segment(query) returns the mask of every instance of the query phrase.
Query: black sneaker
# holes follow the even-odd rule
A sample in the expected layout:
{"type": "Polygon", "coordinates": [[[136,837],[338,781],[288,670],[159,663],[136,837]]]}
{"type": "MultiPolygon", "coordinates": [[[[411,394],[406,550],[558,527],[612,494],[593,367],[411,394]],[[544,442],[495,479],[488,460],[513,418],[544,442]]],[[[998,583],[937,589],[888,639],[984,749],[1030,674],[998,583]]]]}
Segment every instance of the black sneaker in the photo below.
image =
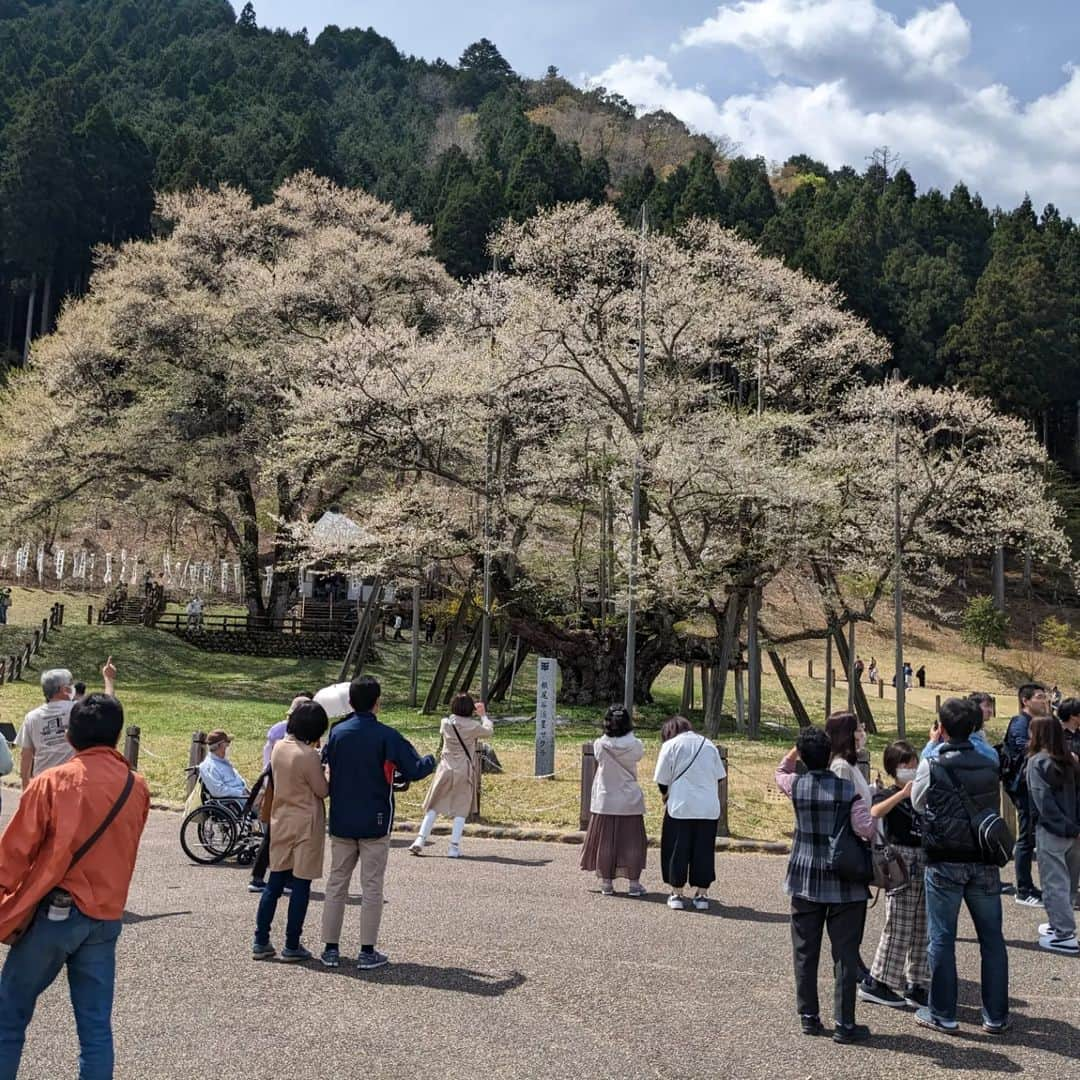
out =
{"type": "Polygon", "coordinates": [[[840,1044],[851,1044],[867,1040],[871,1034],[868,1026],[856,1024],[850,1026],[836,1025],[833,1035],[833,1042],[840,1044]]]}
{"type": "Polygon", "coordinates": [[[823,1024],[818,1016],[800,1016],[802,1034],[809,1036],[816,1036],[823,1035],[825,1031],[823,1024]]]}
{"type": "Polygon", "coordinates": [[[1020,893],[1018,890],[1014,896],[1014,900],[1017,904],[1030,907],[1037,907],[1043,905],[1042,895],[1039,889],[1027,892],[1020,893]]]}
{"type": "Polygon", "coordinates": [[[858,985],[857,992],[859,999],[868,1002],[896,1008],[905,1006],[905,998],[894,992],[886,985],[871,977],[858,985]]]}
{"type": "Polygon", "coordinates": [[[989,1034],[998,1036],[1003,1035],[1011,1028],[1011,1021],[1007,1018],[1000,1023],[994,1023],[984,1020],[982,1027],[983,1031],[989,1034]]]}
{"type": "Polygon", "coordinates": [[[916,986],[909,986],[905,988],[904,999],[907,1004],[916,1009],[929,1006],[928,992],[925,988],[916,986]]]}
{"type": "Polygon", "coordinates": [[[323,966],[330,968],[336,968],[340,966],[340,950],[336,947],[326,947],[320,957],[320,960],[323,966]]]}

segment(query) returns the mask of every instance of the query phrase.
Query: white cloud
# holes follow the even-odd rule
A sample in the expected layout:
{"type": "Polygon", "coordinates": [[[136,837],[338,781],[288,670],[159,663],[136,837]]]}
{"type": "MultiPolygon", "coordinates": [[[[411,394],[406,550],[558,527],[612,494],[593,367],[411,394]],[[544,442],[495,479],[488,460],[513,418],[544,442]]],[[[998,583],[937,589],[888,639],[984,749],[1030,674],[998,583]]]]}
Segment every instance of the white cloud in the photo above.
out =
{"type": "Polygon", "coordinates": [[[1018,102],[1005,85],[980,83],[965,67],[972,30],[954,2],[943,3],[901,22],[874,0],[743,0],[719,8],[716,16],[685,32],[672,58],[689,47],[733,48],[756,57],[772,78],[764,89],[716,100],[702,87],[681,86],[668,61],[652,56],[621,59],[587,82],[616,91],[644,110],[667,109],[699,131],[730,137],[745,152],[778,161],[801,151],[837,167],[846,163],[860,169],[873,147],[887,144],[899,152],[920,184],[946,187],[963,180],[993,203],[1014,204],[1028,191],[1038,206],[1051,200],[1072,214],[1080,209],[1080,69],[1066,69],[1061,87],[1029,103],[1018,102]]]}

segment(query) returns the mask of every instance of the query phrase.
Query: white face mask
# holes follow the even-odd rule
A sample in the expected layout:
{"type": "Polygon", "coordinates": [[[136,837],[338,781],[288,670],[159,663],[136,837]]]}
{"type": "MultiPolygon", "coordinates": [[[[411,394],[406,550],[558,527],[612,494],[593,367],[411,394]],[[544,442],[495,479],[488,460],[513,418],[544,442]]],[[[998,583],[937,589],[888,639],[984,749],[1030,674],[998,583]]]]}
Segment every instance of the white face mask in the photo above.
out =
{"type": "Polygon", "coordinates": [[[899,768],[896,773],[896,778],[899,784],[903,785],[914,780],[916,775],[916,768],[899,768]]]}

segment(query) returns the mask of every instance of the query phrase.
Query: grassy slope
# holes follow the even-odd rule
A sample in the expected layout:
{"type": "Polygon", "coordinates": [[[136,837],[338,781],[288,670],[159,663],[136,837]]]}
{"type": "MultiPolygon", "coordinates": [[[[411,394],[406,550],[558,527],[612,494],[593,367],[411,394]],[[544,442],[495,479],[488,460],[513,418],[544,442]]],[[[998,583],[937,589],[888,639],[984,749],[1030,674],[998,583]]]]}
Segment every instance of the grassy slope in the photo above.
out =
{"type": "MultiPolygon", "coordinates": [[[[257,774],[265,729],[282,717],[284,709],[297,690],[313,690],[337,678],[335,663],[253,658],[200,652],[164,633],[133,627],[91,627],[70,623],[52,638],[24,682],[0,687],[0,719],[15,721],[40,701],[35,675],[48,666],[64,665],[95,687],[102,662],[111,653],[119,669],[119,689],[130,723],[140,724],[143,734],[141,766],[157,795],[180,798],[191,732],[223,726],[237,737],[232,751],[238,767],[250,779],[257,774]]],[[[559,729],[556,779],[539,781],[533,778],[532,724],[527,721],[498,726],[494,742],[506,775],[484,778],[483,818],[493,822],[530,822],[565,828],[577,828],[580,742],[594,736],[598,709],[559,709],[571,723],[559,729]]],[[[1041,676],[1068,689],[1077,685],[1080,669],[1075,661],[1023,652],[996,651],[985,668],[952,631],[911,623],[911,659],[927,664],[930,686],[913,692],[908,705],[909,737],[920,744],[931,721],[935,695],[980,688],[1001,691],[997,734],[1012,709],[1006,679],[1010,671],[1038,663],[1041,676]]],[[[757,744],[726,733],[730,754],[730,816],[733,835],[776,839],[790,828],[789,810],[767,798],[772,769],[793,735],[790,718],[776,679],[767,671],[763,686],[765,738],[757,744]]],[[[421,751],[435,751],[438,741],[438,717],[425,717],[406,707],[409,645],[379,642],[380,663],[371,670],[384,682],[386,719],[407,733],[421,751]]],[[[656,705],[642,711],[638,730],[647,744],[642,776],[647,779],[655,759],[659,721],[680,706],[682,670],[665,671],[655,687],[656,705]]],[[[820,646],[785,650],[791,672],[813,717],[824,712],[823,657],[820,646]],[[806,659],[814,658],[816,680],[806,678],[806,659]]],[[[0,654],[26,637],[25,627],[57,598],[52,594],[17,595],[13,615],[25,625],[0,628],[0,654]]],[[[896,730],[893,703],[871,698],[881,732],[870,744],[875,770],[882,750],[896,730]]],[[[887,636],[867,634],[858,651],[886,664],[892,648],[887,636]]],[[[534,668],[528,667],[520,680],[516,706],[505,714],[530,715],[528,688],[534,684],[534,668]]],[[[645,782],[650,833],[658,833],[661,809],[654,787],[645,782]]],[[[400,799],[400,813],[415,818],[426,785],[419,785],[400,799]]],[[[422,648],[421,695],[438,656],[436,649],[422,648]]],[[[843,682],[833,694],[837,706],[847,700],[843,682]]]]}

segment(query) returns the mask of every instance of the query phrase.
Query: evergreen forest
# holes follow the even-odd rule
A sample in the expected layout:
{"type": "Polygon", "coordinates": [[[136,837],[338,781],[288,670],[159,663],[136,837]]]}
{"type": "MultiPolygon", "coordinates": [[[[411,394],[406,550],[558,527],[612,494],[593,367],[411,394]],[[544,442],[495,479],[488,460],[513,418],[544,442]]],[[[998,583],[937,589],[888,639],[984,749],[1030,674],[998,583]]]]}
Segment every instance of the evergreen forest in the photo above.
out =
{"type": "Polygon", "coordinates": [[[629,102],[600,88],[583,92],[550,68],[539,80],[519,77],[489,40],[478,41],[454,63],[406,56],[377,31],[328,26],[316,37],[261,27],[251,3],[237,14],[226,0],[0,0],[0,370],[25,361],[32,338],[51,330],[62,298],[85,290],[96,247],[154,233],[154,193],[234,184],[264,202],[283,179],[303,169],[367,190],[431,226],[435,255],[458,277],[477,275],[491,265],[486,240],[495,225],[565,201],[613,202],[627,223],[637,223],[644,205],[651,229],[668,230],[695,216],[718,220],[789,265],[841,289],[849,306],[892,344],[894,366],[918,384],[963,386],[1027,421],[1064,471],[1080,472],[1080,235],[1074,222],[1033,193],[1015,208],[990,208],[968,187],[923,191],[890,149],[867,147],[867,162],[834,170],[802,154],[778,164],[741,156],[736,147],[692,133],[670,113],[637,114],[629,102]]]}

